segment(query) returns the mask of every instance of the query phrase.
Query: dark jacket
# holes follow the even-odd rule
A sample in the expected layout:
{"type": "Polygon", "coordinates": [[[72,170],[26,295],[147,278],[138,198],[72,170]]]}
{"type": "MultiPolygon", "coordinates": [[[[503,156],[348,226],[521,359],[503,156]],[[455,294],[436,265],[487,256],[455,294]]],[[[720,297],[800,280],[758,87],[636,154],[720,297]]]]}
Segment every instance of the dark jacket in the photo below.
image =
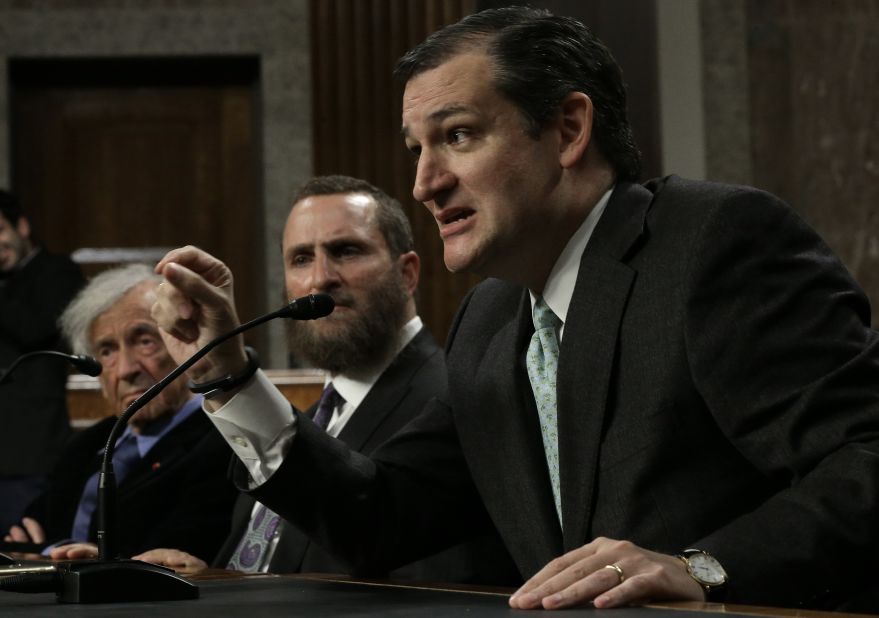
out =
{"type": "Polygon", "coordinates": [[[303,422],[281,468],[254,494],[355,564],[372,564],[410,559],[489,521],[496,526],[524,578],[532,575],[553,558],[600,536],[630,540],[645,548],[670,554],[692,546],[716,555],[730,575],[727,601],[760,605],[833,607],[870,585],[879,538],[879,335],[869,327],[870,308],[860,288],[823,242],[788,206],[760,190],[669,178],[643,186],[619,183],[584,253],[561,341],[558,381],[558,424],[564,532],[555,513],[535,405],[523,359],[533,330],[527,289],[497,279],[483,282],[466,298],[452,327],[447,352],[450,392],[368,459],[346,451],[303,422]]]}
{"type": "MultiPolygon", "coordinates": [[[[162,437],[142,460],[135,465],[118,486],[118,546],[122,556],[129,556],[158,547],[178,548],[198,556],[214,557],[228,530],[232,507],[237,493],[226,477],[230,449],[201,410],[197,411],[162,437]]],[[[116,417],[108,417],[76,434],[69,442],[50,481],[50,490],[28,513],[44,524],[49,541],[70,538],[73,522],[84,487],[89,477],[98,470],[100,463],[98,452],[102,451],[116,417]]],[[[96,538],[97,517],[93,515],[89,539],[94,542],[96,538]]]]}
{"type": "MultiPolygon", "coordinates": [[[[446,392],[446,371],[443,353],[426,329],[422,329],[398,355],[373,386],[338,436],[347,446],[362,453],[370,454],[417,415],[431,399],[446,392]]],[[[470,540],[432,556],[397,569],[390,573],[373,571],[365,574],[400,579],[507,584],[515,582],[518,576],[510,558],[494,531],[487,531],[470,540]]],[[[314,572],[344,573],[349,569],[333,557],[290,523],[282,521],[280,538],[268,569],[275,573],[314,572]]],[[[235,506],[231,532],[213,565],[220,568],[225,567],[243,535],[250,520],[255,500],[250,494],[241,494],[235,506]]],[[[303,423],[308,422],[315,410],[315,405],[305,413],[303,423]]]]}
{"type": "MultiPolygon", "coordinates": [[[[0,386],[0,476],[49,474],[70,433],[66,404],[66,381],[69,367],[59,359],[42,357],[27,360],[17,368],[12,382],[0,386]]],[[[0,279],[0,368],[7,369],[19,356],[32,351],[61,348],[57,321],[66,306],[84,282],[80,269],[68,258],[39,250],[24,267],[0,279]]]]}

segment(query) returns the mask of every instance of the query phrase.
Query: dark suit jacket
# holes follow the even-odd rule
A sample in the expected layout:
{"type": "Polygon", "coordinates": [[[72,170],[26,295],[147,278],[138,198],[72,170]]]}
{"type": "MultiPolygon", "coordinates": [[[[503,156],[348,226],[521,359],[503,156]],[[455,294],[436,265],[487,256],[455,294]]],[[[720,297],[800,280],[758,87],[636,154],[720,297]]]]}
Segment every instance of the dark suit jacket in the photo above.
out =
{"type": "MultiPolygon", "coordinates": [[[[417,415],[431,399],[446,392],[446,371],[443,353],[426,329],[422,329],[382,374],[337,437],[348,447],[361,453],[370,454],[417,415]]],[[[516,570],[495,531],[488,531],[475,538],[427,558],[402,567],[389,574],[393,579],[411,579],[460,582],[507,583],[516,578],[516,570]]],[[[346,567],[290,523],[282,520],[279,542],[268,569],[276,573],[307,572],[345,573],[346,567]]],[[[236,502],[231,531],[214,562],[215,567],[224,568],[243,535],[250,520],[255,500],[251,495],[243,493],[236,502]]],[[[314,406],[304,414],[310,419],[316,410],[314,406]]],[[[370,575],[389,575],[370,571],[370,575]]]]}
{"type": "Polygon", "coordinates": [[[558,399],[563,533],[554,511],[535,407],[523,361],[532,330],[527,289],[493,279],[477,285],[460,309],[447,345],[450,393],[368,459],[346,451],[303,423],[283,465],[255,495],[354,563],[406,560],[488,519],[495,524],[524,577],[530,576],[554,557],[600,536],[628,539],[646,548],[671,554],[692,546],[715,554],[730,573],[729,602],[834,607],[869,582],[873,558],[879,546],[879,335],[869,328],[869,307],[857,284],[816,234],[779,200],[753,189],[687,181],[673,177],[643,186],[619,184],[583,256],[560,350],[558,399]]]}
{"type": "MultiPolygon", "coordinates": [[[[62,360],[50,358],[33,358],[17,368],[12,382],[0,386],[0,475],[44,475],[49,473],[69,436],[70,430],[66,407],[66,382],[68,367],[62,360]]],[[[57,321],[63,310],[85,280],[79,269],[69,258],[39,250],[23,268],[0,280],[0,368],[8,368],[20,355],[37,350],[61,349],[57,321]]]]}
{"type": "MultiPolygon", "coordinates": [[[[226,477],[229,447],[201,411],[197,411],[164,436],[118,485],[118,545],[121,555],[130,556],[155,547],[175,547],[199,556],[214,556],[228,531],[231,510],[237,493],[226,477]]],[[[43,523],[50,542],[70,537],[72,525],[84,487],[88,479],[100,466],[98,451],[103,449],[116,417],[109,417],[74,435],[65,450],[51,479],[49,492],[28,513],[43,523]]],[[[96,540],[97,517],[93,515],[89,540],[96,540]]]]}

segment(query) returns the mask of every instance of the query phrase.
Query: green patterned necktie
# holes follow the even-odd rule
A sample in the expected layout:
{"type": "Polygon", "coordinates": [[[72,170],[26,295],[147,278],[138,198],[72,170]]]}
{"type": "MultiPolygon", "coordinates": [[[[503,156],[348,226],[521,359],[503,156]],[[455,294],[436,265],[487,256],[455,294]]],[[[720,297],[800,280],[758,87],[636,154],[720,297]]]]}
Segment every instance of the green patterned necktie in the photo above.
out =
{"type": "Polygon", "coordinates": [[[556,391],[559,353],[558,330],[562,322],[552,311],[541,296],[535,304],[533,311],[534,332],[527,352],[526,365],[538,411],[544,447],[555,504],[560,523],[562,521],[560,488],[557,417],[557,395],[556,391]]]}

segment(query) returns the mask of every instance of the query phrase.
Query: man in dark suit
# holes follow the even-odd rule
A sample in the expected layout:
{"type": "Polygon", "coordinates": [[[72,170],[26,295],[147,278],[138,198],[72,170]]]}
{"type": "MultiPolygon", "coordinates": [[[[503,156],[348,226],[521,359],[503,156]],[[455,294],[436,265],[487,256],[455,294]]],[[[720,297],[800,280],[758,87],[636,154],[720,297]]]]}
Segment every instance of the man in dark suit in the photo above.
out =
{"type": "MultiPolygon", "coordinates": [[[[461,306],[447,344],[449,391],[369,459],[348,451],[301,419],[268,433],[287,445],[280,455],[239,466],[236,481],[353,565],[392,563],[433,550],[489,522],[496,526],[526,582],[509,600],[513,608],[558,608],[589,602],[602,609],[666,598],[834,608],[870,586],[871,560],[879,545],[879,338],[869,327],[868,303],[854,281],[815,233],[778,199],[749,188],[667,178],[636,186],[640,163],[628,125],[621,73],[607,50],[580,22],[514,6],[475,14],[434,34],[401,59],[397,72],[404,82],[403,135],[418,164],[414,192],[437,220],[447,267],[493,277],[475,288],[461,306]]],[[[224,267],[209,256],[184,250],[170,253],[158,266],[169,282],[153,311],[164,330],[205,340],[235,324],[224,267]],[[197,301],[213,323],[178,310],[197,301]]],[[[218,396],[207,409],[244,426],[270,415],[270,404],[254,383],[218,396]]],[[[242,349],[229,346],[199,378],[242,371],[242,349]]]]}
{"type": "MultiPolygon", "coordinates": [[[[70,433],[66,404],[67,367],[56,359],[36,357],[19,366],[13,381],[0,387],[0,506],[0,530],[5,530],[20,519],[26,506],[46,488],[47,477],[70,433]]],[[[13,195],[0,189],[0,368],[7,368],[20,356],[33,351],[59,349],[61,342],[56,322],[63,309],[85,281],[79,269],[67,256],[54,255],[32,244],[30,223],[13,195]]]]}
{"type": "MultiPolygon", "coordinates": [[[[331,293],[338,309],[325,320],[290,322],[290,349],[310,365],[328,371],[329,379],[322,402],[335,392],[342,398],[331,405],[316,404],[304,414],[355,451],[369,454],[416,416],[431,399],[447,391],[444,356],[417,315],[415,297],[421,261],[414,249],[410,224],[398,202],[368,182],[344,176],[328,176],[311,179],[297,191],[283,231],[282,249],[287,297],[296,298],[311,293],[331,293]]],[[[265,546],[248,535],[248,531],[275,514],[268,513],[247,493],[236,502],[231,532],[213,565],[247,571],[298,572],[345,572],[347,568],[286,521],[268,524],[275,532],[273,541],[265,546]]],[[[510,583],[516,574],[496,536],[490,533],[425,560],[404,566],[390,574],[395,578],[510,583]]],[[[169,566],[192,569],[206,567],[204,560],[178,550],[157,549],[135,557],[169,566]]],[[[242,456],[251,457],[236,431],[219,424],[232,447],[242,456]]]]}
{"type": "MultiPolygon", "coordinates": [[[[399,353],[381,374],[336,437],[354,450],[368,454],[414,417],[433,396],[444,389],[446,380],[444,357],[427,330],[422,326],[415,336],[399,353]]],[[[342,572],[344,567],[289,523],[281,520],[279,524],[279,541],[271,558],[263,567],[272,572],[282,573],[299,572],[342,572]]],[[[214,566],[225,568],[240,544],[250,522],[255,502],[250,494],[243,493],[237,501],[230,534],[214,561],[214,566]]],[[[304,413],[313,418],[317,408],[316,404],[304,413]]]]}
{"type": "MultiPolygon", "coordinates": [[[[237,493],[226,477],[227,446],[200,411],[201,398],[192,396],[183,380],[177,380],[133,417],[117,444],[113,459],[118,485],[118,549],[125,556],[157,545],[170,543],[211,557],[217,552],[229,524],[229,513],[237,493]]],[[[114,409],[121,411],[177,366],[168,354],[149,312],[159,280],[147,265],[134,265],[105,271],[93,278],[62,314],[62,330],[76,353],[96,356],[103,369],[100,377],[103,393],[114,409]]],[[[74,435],[66,446],[51,477],[47,492],[33,503],[21,525],[12,527],[6,540],[52,544],[51,555],[54,559],[96,557],[97,518],[95,514],[97,477],[102,451],[117,417],[111,416],[74,435]]]]}

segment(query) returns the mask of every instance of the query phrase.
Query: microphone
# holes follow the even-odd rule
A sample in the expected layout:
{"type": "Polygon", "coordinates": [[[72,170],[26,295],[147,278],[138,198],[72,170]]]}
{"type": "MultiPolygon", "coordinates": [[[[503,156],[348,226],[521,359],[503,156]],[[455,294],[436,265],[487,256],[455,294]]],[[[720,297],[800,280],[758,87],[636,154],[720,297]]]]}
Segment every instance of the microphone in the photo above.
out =
{"type": "Polygon", "coordinates": [[[320,318],[330,314],[333,310],[335,305],[334,300],[329,294],[313,294],[291,301],[288,305],[277,312],[279,317],[285,317],[298,320],[311,320],[320,318]]]}
{"type": "Polygon", "coordinates": [[[279,317],[301,320],[317,319],[330,314],[336,306],[333,298],[326,294],[315,294],[296,299],[280,309],[252,320],[212,340],[131,403],[119,417],[111,430],[106,443],[98,479],[97,509],[99,558],[94,561],[76,561],[59,563],[59,584],[56,588],[59,601],[77,603],[117,602],[124,601],[154,601],[198,598],[198,587],[174,573],[171,569],[139,561],[118,558],[116,542],[116,485],[112,462],[116,441],[130,418],[160,393],[174,380],[218,345],[247,330],[279,317]]]}
{"type": "Polygon", "coordinates": [[[74,355],[68,360],[76,367],[79,372],[92,377],[98,377],[102,372],[102,365],[97,360],[92,357],[84,355],[74,355]]]}
{"type": "Polygon", "coordinates": [[[100,363],[92,357],[84,355],[73,355],[51,350],[40,350],[27,353],[17,358],[9,368],[0,375],[0,384],[4,384],[12,381],[12,374],[17,367],[23,362],[31,358],[39,356],[51,356],[63,358],[69,362],[81,373],[95,377],[100,375],[102,371],[102,367],[100,363]]]}

